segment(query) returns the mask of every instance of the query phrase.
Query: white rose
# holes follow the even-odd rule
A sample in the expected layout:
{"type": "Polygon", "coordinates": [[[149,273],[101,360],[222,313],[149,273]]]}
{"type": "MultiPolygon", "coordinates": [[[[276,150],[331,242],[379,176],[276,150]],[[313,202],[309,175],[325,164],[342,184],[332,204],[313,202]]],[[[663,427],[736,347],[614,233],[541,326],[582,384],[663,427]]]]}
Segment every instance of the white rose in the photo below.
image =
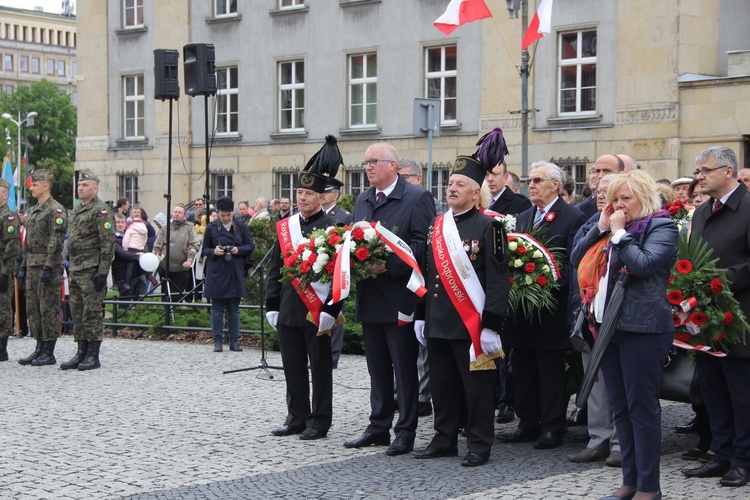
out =
{"type": "Polygon", "coordinates": [[[308,249],[306,249],[302,254],[302,259],[303,261],[307,261],[310,257],[312,255],[312,251],[308,249]]]}
{"type": "Polygon", "coordinates": [[[542,272],[546,274],[551,272],[549,271],[551,271],[549,266],[545,264],[542,268],[542,272]]]}
{"type": "Polygon", "coordinates": [[[318,257],[316,261],[316,264],[320,263],[321,265],[322,266],[326,264],[329,260],[330,258],[328,254],[323,252],[318,254],[318,257]]]}
{"type": "Polygon", "coordinates": [[[364,230],[364,236],[366,241],[370,243],[374,242],[378,237],[377,233],[374,228],[370,227],[369,227],[364,230]]]}
{"type": "Polygon", "coordinates": [[[518,246],[517,242],[513,241],[515,242],[510,242],[508,246],[509,251],[516,251],[518,246]]]}
{"type": "Polygon", "coordinates": [[[525,283],[529,285],[533,283],[533,278],[529,275],[527,274],[525,277],[525,283]]]}
{"type": "Polygon", "coordinates": [[[513,265],[517,268],[523,267],[524,265],[523,261],[520,259],[516,259],[513,265]]]}
{"type": "Polygon", "coordinates": [[[357,247],[356,241],[352,240],[350,242],[350,253],[354,253],[357,247]]]}
{"type": "Polygon", "coordinates": [[[312,268],[314,272],[316,274],[321,272],[324,266],[324,265],[319,258],[313,265],[312,268]]]}
{"type": "Polygon", "coordinates": [[[540,250],[535,250],[532,254],[532,258],[537,259],[539,259],[543,257],[543,255],[540,250]]]}

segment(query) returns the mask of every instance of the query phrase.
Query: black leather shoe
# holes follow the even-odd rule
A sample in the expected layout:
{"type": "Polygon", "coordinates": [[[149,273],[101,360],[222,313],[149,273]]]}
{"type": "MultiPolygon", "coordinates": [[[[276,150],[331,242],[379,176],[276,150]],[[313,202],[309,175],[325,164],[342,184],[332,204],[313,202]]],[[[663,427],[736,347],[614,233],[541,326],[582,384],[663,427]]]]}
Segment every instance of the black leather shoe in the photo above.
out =
{"type": "Polygon", "coordinates": [[[602,497],[600,497],[600,500],[632,500],[637,492],[636,488],[633,489],[633,490],[626,494],[622,496],[617,496],[613,495],[602,497]]]}
{"type": "Polygon", "coordinates": [[[562,435],[554,433],[550,431],[546,431],[540,435],[534,444],[534,448],[539,449],[552,449],[560,446],[562,442],[562,435]]]}
{"type": "Polygon", "coordinates": [[[278,428],[271,431],[271,434],[275,436],[287,436],[291,435],[300,434],[305,429],[301,428],[297,428],[291,427],[287,425],[282,425],[284,426],[278,428]]]}
{"type": "Polygon", "coordinates": [[[242,348],[240,348],[237,341],[230,341],[230,351],[242,352],[242,348]]]}
{"type": "Polygon", "coordinates": [[[417,459],[428,459],[444,457],[451,456],[458,456],[457,448],[449,449],[451,448],[443,449],[438,448],[431,446],[433,445],[428,445],[427,447],[421,450],[414,451],[412,454],[413,457],[417,459]]]}
{"type": "Polygon", "coordinates": [[[423,417],[431,415],[433,411],[431,402],[421,402],[421,400],[418,404],[418,417],[423,417]]]}
{"type": "Polygon", "coordinates": [[[467,467],[475,467],[484,465],[488,459],[478,454],[479,453],[470,452],[461,460],[461,465],[467,467]]]}
{"type": "Polygon", "coordinates": [[[381,446],[388,446],[390,443],[390,435],[388,434],[380,435],[365,431],[359,438],[345,442],[343,447],[350,448],[358,448],[367,447],[372,445],[381,446]]]}
{"type": "Polygon", "coordinates": [[[314,440],[321,439],[326,437],[326,433],[324,433],[319,430],[312,428],[307,428],[299,435],[299,439],[304,440],[314,440]]]}
{"type": "Polygon", "coordinates": [[[515,413],[513,407],[508,405],[502,405],[498,410],[496,418],[496,423],[507,423],[512,422],[515,418],[515,413]]]}
{"type": "Polygon", "coordinates": [[[389,456],[395,456],[409,453],[413,450],[414,440],[410,440],[402,437],[397,437],[393,442],[388,448],[385,453],[389,456]]]}
{"type": "Polygon", "coordinates": [[[674,432],[684,434],[693,433],[697,433],[698,431],[695,417],[691,421],[684,425],[679,425],[674,427],[674,432]]]}
{"type": "Polygon", "coordinates": [[[539,434],[538,430],[532,429],[526,429],[519,427],[511,433],[507,433],[498,435],[497,438],[502,442],[507,443],[511,443],[530,442],[535,440],[539,434]]]}
{"type": "Polygon", "coordinates": [[[735,487],[740,487],[746,485],[750,479],[750,470],[744,468],[739,466],[731,466],[727,473],[723,475],[722,479],[720,480],[720,484],[724,486],[735,487]]]}
{"type": "Polygon", "coordinates": [[[702,478],[723,476],[728,471],[730,467],[728,464],[723,464],[716,462],[708,462],[700,467],[687,469],[682,469],[681,472],[688,477],[695,477],[702,478]]]}

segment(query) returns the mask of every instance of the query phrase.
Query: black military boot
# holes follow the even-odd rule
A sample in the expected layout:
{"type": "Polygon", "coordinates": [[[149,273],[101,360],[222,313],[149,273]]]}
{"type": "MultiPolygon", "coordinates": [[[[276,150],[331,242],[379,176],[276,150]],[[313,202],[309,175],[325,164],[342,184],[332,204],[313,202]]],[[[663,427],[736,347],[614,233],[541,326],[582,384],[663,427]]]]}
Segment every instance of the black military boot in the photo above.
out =
{"type": "Polygon", "coordinates": [[[100,348],[102,341],[88,341],[88,347],[87,352],[85,358],[78,366],[78,371],[90,370],[100,368],[99,354],[100,348]]]}
{"type": "Polygon", "coordinates": [[[57,338],[52,340],[43,342],[42,350],[38,357],[31,362],[31,366],[35,366],[56,365],[56,359],[54,355],[54,351],[57,338]]]}
{"type": "Polygon", "coordinates": [[[61,363],[60,368],[62,370],[74,369],[78,368],[79,364],[85,359],[87,353],[88,345],[88,341],[84,340],[80,340],[76,343],[78,344],[77,352],[73,358],[66,362],[61,363]]]}
{"type": "Polygon", "coordinates": [[[0,338],[0,362],[7,361],[8,361],[9,357],[8,355],[7,348],[8,339],[7,337],[5,338],[0,338]]]}
{"type": "Polygon", "coordinates": [[[22,365],[30,365],[40,354],[42,350],[43,342],[40,338],[36,338],[36,346],[34,352],[28,356],[24,358],[18,359],[18,363],[22,365]]]}

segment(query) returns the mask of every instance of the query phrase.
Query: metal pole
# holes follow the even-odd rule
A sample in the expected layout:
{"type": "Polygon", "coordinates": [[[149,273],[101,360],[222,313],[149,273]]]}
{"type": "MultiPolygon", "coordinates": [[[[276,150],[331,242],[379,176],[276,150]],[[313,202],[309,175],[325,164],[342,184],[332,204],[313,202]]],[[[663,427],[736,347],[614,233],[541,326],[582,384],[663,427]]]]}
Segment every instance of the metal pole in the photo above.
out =
{"type": "MultiPolygon", "coordinates": [[[[521,103],[522,107],[521,111],[522,141],[521,160],[522,172],[521,176],[525,185],[528,178],[528,68],[529,56],[528,49],[522,50],[521,69],[521,95],[521,103]]],[[[528,21],[528,0],[521,0],[522,21],[522,40],[526,32],[528,21]]],[[[527,191],[528,187],[526,184],[523,191],[527,191]]]]}
{"type": "MultiPolygon", "coordinates": [[[[427,177],[427,182],[428,184],[427,189],[432,193],[432,156],[433,124],[433,110],[434,106],[430,104],[431,105],[427,105],[427,120],[428,150],[427,177]]],[[[437,198],[440,199],[439,193],[437,193],[437,198]]]]}
{"type": "MultiPolygon", "coordinates": [[[[17,147],[18,155],[16,158],[17,162],[17,166],[19,174],[19,180],[20,182],[21,154],[21,146],[20,142],[21,136],[21,124],[20,111],[18,112],[17,135],[17,147]]],[[[16,200],[16,208],[20,213],[20,201],[18,198],[18,190],[15,194],[17,199],[16,200]]]]}

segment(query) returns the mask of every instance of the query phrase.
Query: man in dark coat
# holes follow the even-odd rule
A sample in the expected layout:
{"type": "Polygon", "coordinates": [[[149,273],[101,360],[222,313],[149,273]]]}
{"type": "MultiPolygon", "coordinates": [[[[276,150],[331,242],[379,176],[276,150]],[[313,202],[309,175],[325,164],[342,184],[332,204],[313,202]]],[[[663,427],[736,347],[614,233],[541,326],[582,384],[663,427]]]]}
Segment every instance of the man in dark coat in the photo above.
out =
{"type": "MultiPolygon", "coordinates": [[[[413,315],[417,296],[406,287],[413,269],[394,253],[388,257],[384,266],[378,266],[372,270],[379,275],[375,278],[361,281],[357,284],[357,318],[362,324],[368,371],[371,378],[371,405],[370,424],[359,438],[344,442],[345,447],[356,448],[374,445],[390,445],[386,453],[391,456],[409,453],[413,448],[418,418],[417,412],[418,390],[417,361],[418,343],[412,334],[413,328],[410,322],[400,326],[398,320],[413,315]],[[397,386],[399,416],[395,426],[396,439],[390,444],[390,431],[394,415],[394,372],[397,386]]],[[[428,191],[410,184],[398,175],[398,154],[392,145],[385,143],[375,143],[366,150],[363,166],[371,184],[355,201],[354,221],[378,221],[388,230],[395,230],[395,234],[408,245],[415,256],[422,255],[430,222],[435,218],[435,207],[432,195],[428,191]]]]}
{"type": "Polygon", "coordinates": [[[230,198],[222,197],[216,202],[219,218],[207,224],[204,235],[202,253],[206,260],[205,278],[203,296],[211,301],[212,306],[211,317],[211,325],[214,344],[214,352],[222,352],[222,344],[224,325],[224,314],[226,311],[227,329],[231,351],[242,351],[238,344],[240,319],[239,304],[245,296],[244,265],[246,256],[253,252],[254,246],[248,226],[234,217],[234,203],[230,198]]]}
{"type": "MultiPolygon", "coordinates": [[[[530,320],[517,313],[514,323],[508,327],[513,348],[512,354],[514,394],[517,415],[520,420],[518,427],[514,432],[498,436],[504,442],[536,441],[534,446],[539,449],[555,448],[560,445],[565,426],[565,413],[567,401],[565,386],[564,351],[570,348],[568,318],[569,266],[561,266],[560,288],[552,292],[558,304],[554,312],[541,310],[541,319],[530,320]]],[[[565,202],[560,195],[564,173],[554,164],[546,162],[533,163],[529,179],[529,192],[533,207],[519,215],[516,227],[525,233],[535,228],[543,230],[549,247],[562,249],[566,261],[571,249],[577,229],[588,219],[581,211],[565,202]]]]}
{"type": "Polygon", "coordinates": [[[531,203],[528,198],[520,194],[514,192],[509,188],[505,186],[505,180],[506,166],[504,161],[493,168],[491,172],[488,172],[485,179],[490,192],[491,200],[488,209],[495,212],[505,215],[511,215],[515,216],[531,207],[531,203]]]}
{"type": "Polygon", "coordinates": [[[434,423],[435,435],[427,447],[414,453],[415,458],[424,459],[456,455],[459,427],[463,426],[467,434],[468,453],[460,463],[464,466],[481,466],[488,460],[494,439],[494,389],[497,367],[491,359],[482,364],[483,357],[495,355],[501,351],[500,331],[504,326],[510,286],[507,258],[507,237],[501,223],[482,214],[475,206],[487,169],[474,157],[458,156],[447,186],[448,212],[436,218],[422,259],[428,292],[418,306],[415,330],[417,340],[427,347],[432,364],[431,383],[435,415],[434,423]],[[460,281],[469,301],[461,289],[450,284],[460,281]]]}
{"type": "MultiPolygon", "coordinates": [[[[609,174],[631,170],[630,165],[626,165],[624,161],[620,156],[612,154],[604,154],[597,158],[593,167],[590,172],[589,185],[593,194],[584,201],[575,206],[588,217],[587,219],[598,213],[596,192],[600,179],[609,174]]],[[[625,155],[621,156],[631,159],[625,155]]]]}
{"type": "MultiPolygon", "coordinates": [[[[719,259],[719,267],[725,268],[732,291],[746,317],[750,317],[750,194],[744,184],[737,181],[738,162],[735,154],[729,147],[715,146],[705,150],[696,157],[697,169],[694,176],[699,180],[700,190],[712,198],[697,208],[693,216],[691,238],[702,238],[713,251],[712,257],[719,259]]],[[[705,477],[722,476],[721,485],[733,487],[744,486],[750,479],[750,372],[750,347],[742,342],[730,346],[728,356],[721,358],[701,353],[696,355],[696,368],[713,435],[711,448],[715,453],[711,460],[701,467],[681,471],[689,477],[705,477]]]]}

